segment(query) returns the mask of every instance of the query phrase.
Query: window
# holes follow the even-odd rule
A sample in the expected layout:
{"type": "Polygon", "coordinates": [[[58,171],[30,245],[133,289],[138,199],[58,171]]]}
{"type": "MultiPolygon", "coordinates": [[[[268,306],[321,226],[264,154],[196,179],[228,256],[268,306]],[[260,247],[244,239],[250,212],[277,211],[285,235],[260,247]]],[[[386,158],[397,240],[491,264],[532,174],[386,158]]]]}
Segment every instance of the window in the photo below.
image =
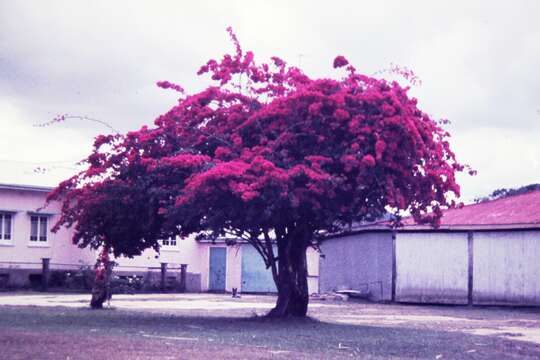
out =
{"type": "Polygon", "coordinates": [[[176,238],[170,237],[172,238],[166,239],[161,240],[161,246],[164,247],[177,247],[177,242],[176,238]]]}
{"type": "Polygon", "coordinates": [[[46,242],[48,233],[48,218],[45,216],[31,216],[31,224],[30,241],[41,242],[46,242]]]}
{"type": "Polygon", "coordinates": [[[6,240],[10,241],[12,238],[12,214],[8,213],[1,213],[0,211],[0,240],[6,240]]]}

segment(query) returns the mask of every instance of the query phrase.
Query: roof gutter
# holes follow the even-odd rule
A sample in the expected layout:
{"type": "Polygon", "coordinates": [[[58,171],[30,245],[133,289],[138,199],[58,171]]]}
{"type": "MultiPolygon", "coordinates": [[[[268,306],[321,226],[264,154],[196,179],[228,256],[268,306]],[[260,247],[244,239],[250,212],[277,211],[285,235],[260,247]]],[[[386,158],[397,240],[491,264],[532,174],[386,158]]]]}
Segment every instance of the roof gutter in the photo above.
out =
{"type": "Polygon", "coordinates": [[[388,233],[399,232],[405,233],[410,232],[456,232],[479,231],[505,231],[528,230],[540,230],[540,223],[532,223],[528,224],[503,224],[483,225],[479,224],[469,225],[442,225],[437,228],[427,225],[407,225],[395,228],[389,226],[379,225],[369,225],[338,233],[329,234],[325,236],[326,239],[335,238],[371,232],[384,232],[388,233]]]}
{"type": "Polygon", "coordinates": [[[24,191],[45,192],[47,193],[52,191],[54,189],[53,187],[35,186],[28,185],[8,184],[0,184],[0,190],[9,190],[24,191]]]}

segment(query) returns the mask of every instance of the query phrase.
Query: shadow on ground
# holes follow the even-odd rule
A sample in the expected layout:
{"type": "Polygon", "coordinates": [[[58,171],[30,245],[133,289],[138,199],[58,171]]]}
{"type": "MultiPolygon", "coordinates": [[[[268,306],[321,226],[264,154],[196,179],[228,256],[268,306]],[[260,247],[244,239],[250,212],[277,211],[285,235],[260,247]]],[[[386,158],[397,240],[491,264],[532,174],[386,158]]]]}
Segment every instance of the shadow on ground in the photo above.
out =
{"type": "Polygon", "coordinates": [[[323,359],[346,358],[378,359],[387,358],[450,359],[535,359],[540,357],[540,348],[536,345],[524,342],[517,342],[493,336],[475,336],[456,331],[437,331],[417,328],[339,324],[311,319],[272,320],[260,317],[209,317],[198,314],[159,314],[118,310],[95,311],[84,309],[21,307],[0,307],[0,347],[3,358],[16,359],[56,359],[60,358],[81,359],[108,358],[121,359],[176,359],[183,358],[216,359],[319,358],[323,359]]]}

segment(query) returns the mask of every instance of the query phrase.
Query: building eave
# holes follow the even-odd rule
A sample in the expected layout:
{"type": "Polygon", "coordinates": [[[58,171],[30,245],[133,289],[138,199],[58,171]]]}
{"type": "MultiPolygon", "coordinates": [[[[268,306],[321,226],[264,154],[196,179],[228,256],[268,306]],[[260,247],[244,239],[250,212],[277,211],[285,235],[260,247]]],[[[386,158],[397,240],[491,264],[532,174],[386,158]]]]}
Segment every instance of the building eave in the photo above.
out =
{"type": "Polygon", "coordinates": [[[10,184],[0,184],[0,190],[9,190],[22,191],[43,192],[47,193],[50,192],[54,189],[53,187],[37,186],[32,185],[10,184]]]}
{"type": "Polygon", "coordinates": [[[325,239],[337,238],[364,233],[382,232],[393,233],[422,232],[447,232],[492,231],[503,231],[536,230],[540,230],[540,223],[532,223],[528,224],[492,224],[460,225],[442,225],[437,228],[435,228],[429,225],[408,225],[400,227],[393,227],[385,225],[368,225],[338,233],[328,234],[325,239]]]}

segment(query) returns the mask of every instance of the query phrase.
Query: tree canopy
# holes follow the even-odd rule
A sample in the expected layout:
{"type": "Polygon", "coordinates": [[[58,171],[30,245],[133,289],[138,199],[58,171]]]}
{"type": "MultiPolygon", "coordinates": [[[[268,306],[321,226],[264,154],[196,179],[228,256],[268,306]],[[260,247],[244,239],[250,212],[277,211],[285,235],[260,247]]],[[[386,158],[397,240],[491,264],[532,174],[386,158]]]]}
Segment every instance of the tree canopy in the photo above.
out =
{"type": "Polygon", "coordinates": [[[442,209],[454,206],[460,191],[454,175],[465,167],[457,162],[448,142],[449,135],[440,124],[418,108],[416,99],[408,96],[408,88],[398,83],[361,74],[341,55],[332,62],[338,78],[312,79],[297,68],[276,57],[267,63],[257,64],[251,51],[244,52],[232,30],[228,29],[236,50],[218,61],[211,60],[201,67],[198,75],[209,74],[215,84],[198,93],[187,95],[179,85],[166,81],[158,82],[158,86],[179,91],[179,103],[155,120],[154,124],[129,133],[97,137],[85,170],[60,184],[48,199],[63,201],[62,216],[56,226],[75,226],[74,242],[84,246],[109,246],[116,255],[135,256],[148,247],[158,248],[158,239],[195,234],[208,237],[234,236],[254,245],[273,272],[280,295],[288,290],[288,299],[279,314],[305,315],[307,301],[303,281],[292,283],[286,278],[297,270],[296,278],[302,278],[306,248],[320,231],[333,231],[339,226],[376,217],[387,212],[398,214],[407,211],[419,222],[437,224],[442,209]],[[298,307],[293,306],[295,296],[306,304],[298,307]],[[279,245],[275,255],[271,244],[279,245]]]}

